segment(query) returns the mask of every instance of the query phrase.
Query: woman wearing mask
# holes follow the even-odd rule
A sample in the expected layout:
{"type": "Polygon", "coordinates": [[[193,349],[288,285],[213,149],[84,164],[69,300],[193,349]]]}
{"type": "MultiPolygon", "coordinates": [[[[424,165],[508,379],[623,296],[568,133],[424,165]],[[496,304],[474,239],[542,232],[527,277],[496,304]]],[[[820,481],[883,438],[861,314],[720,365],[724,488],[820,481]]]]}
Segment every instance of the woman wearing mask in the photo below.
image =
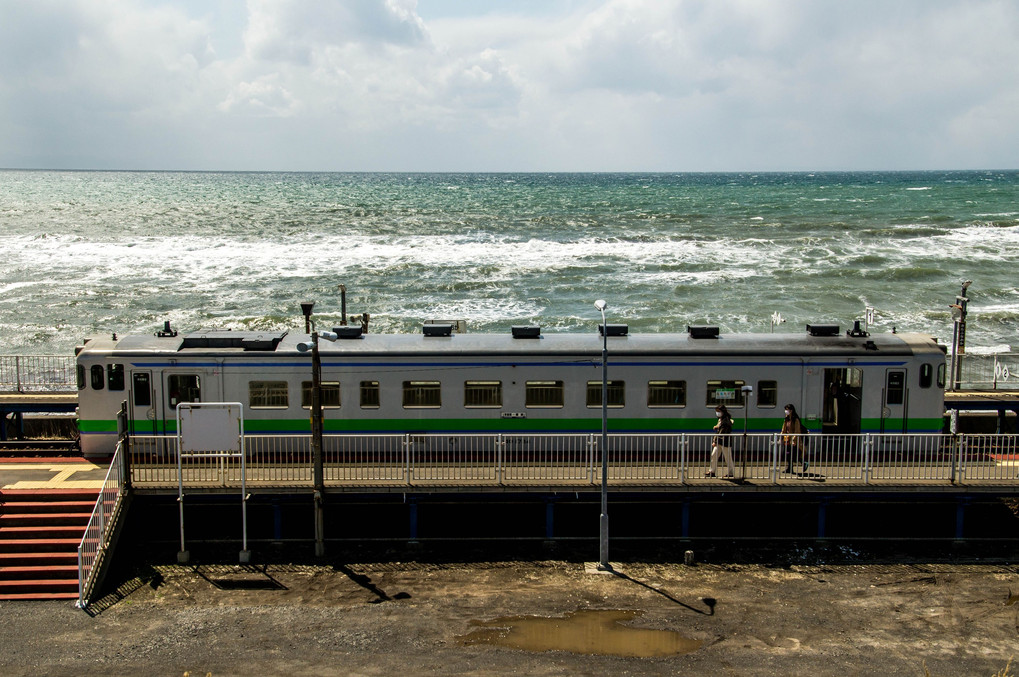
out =
{"type": "Polygon", "coordinates": [[[781,431],[784,457],[786,462],[784,473],[792,473],[792,465],[794,461],[794,455],[802,462],[803,472],[806,472],[808,465],[804,451],[804,436],[807,432],[799,417],[793,404],[787,404],[784,409],[785,415],[781,431]]]}
{"type": "Polygon", "coordinates": [[[731,452],[731,436],[733,421],[725,405],[718,405],[715,410],[717,421],[713,428],[716,432],[712,445],[710,461],[710,469],[706,476],[711,478],[716,476],[719,453],[724,457],[728,471],[725,477],[730,478],[734,477],[734,464],[731,452]]]}

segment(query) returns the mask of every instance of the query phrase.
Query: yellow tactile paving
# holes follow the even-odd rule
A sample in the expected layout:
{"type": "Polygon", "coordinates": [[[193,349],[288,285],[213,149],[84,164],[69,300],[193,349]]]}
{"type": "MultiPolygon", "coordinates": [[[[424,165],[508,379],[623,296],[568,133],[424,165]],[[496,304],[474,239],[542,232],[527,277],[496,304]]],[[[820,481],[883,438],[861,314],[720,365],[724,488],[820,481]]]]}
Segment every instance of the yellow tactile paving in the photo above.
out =
{"type": "Polygon", "coordinates": [[[107,468],[90,463],[74,464],[61,463],[57,464],[43,463],[5,463],[0,466],[0,487],[10,490],[27,489],[98,489],[102,487],[107,468]],[[81,473],[92,473],[95,479],[70,479],[81,473]],[[48,472],[50,477],[44,477],[48,472]],[[44,478],[38,479],[41,474],[44,478]]]}

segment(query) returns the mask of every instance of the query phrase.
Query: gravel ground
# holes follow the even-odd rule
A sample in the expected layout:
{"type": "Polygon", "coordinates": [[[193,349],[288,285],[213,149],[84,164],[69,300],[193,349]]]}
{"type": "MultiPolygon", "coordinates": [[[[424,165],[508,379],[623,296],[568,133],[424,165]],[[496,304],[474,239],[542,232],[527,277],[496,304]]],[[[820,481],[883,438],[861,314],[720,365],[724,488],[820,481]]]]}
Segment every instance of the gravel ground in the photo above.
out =
{"type": "MultiPolygon", "coordinates": [[[[491,674],[566,675],[642,674],[867,675],[995,675],[1019,648],[1019,566],[985,564],[790,565],[620,564],[616,575],[596,573],[579,561],[473,562],[471,563],[373,562],[325,565],[142,565],[112,582],[118,587],[92,606],[91,615],[61,602],[0,602],[0,673],[7,675],[207,675],[302,675],[491,674]],[[472,641],[482,624],[506,616],[564,617],[579,610],[631,610],[637,613],[625,626],[675,631],[699,644],[692,652],[662,657],[624,657],[557,650],[527,651],[472,641]]],[[[554,645],[558,631],[545,629],[543,638],[554,645]]],[[[507,633],[490,629],[487,635],[496,639],[507,633]]]]}

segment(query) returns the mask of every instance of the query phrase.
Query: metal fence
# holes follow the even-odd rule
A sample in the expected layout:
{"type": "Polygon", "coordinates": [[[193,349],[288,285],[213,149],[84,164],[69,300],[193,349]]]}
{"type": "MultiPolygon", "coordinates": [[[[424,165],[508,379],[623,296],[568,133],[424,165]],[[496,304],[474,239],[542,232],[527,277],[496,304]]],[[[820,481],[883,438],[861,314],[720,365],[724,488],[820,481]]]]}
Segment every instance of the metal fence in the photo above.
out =
{"type": "Polygon", "coordinates": [[[11,392],[67,392],[76,390],[75,357],[66,355],[33,355],[28,356],[0,356],[0,391],[11,392]]]}
{"type": "Polygon", "coordinates": [[[98,498],[78,549],[79,594],[77,603],[80,608],[86,607],[95,584],[101,561],[109,544],[117,514],[121,507],[122,491],[126,478],[124,473],[122,442],[118,444],[98,498]]]}
{"type": "Polygon", "coordinates": [[[962,389],[983,390],[1014,390],[1019,389],[1019,353],[1003,353],[986,355],[966,353],[959,355],[961,366],[958,388],[962,389]]]}
{"type": "MultiPolygon", "coordinates": [[[[323,440],[324,483],[331,487],[527,486],[584,487],[601,482],[601,434],[558,435],[554,434],[416,434],[412,435],[326,435],[323,440]]],[[[779,434],[736,434],[732,436],[733,479],[761,485],[826,481],[848,485],[957,484],[987,483],[1019,485],[1019,437],[1003,435],[884,434],[803,436],[799,443],[787,444],[779,434]]],[[[717,459],[717,479],[710,476],[712,434],[609,434],[607,450],[608,484],[620,486],[671,486],[720,482],[729,469],[723,459],[717,459]]],[[[248,487],[312,487],[313,479],[310,436],[246,436],[246,474],[242,479],[240,459],[228,456],[181,458],[181,479],[185,487],[240,487],[243,478],[248,487]]],[[[136,487],[178,487],[176,437],[131,436],[131,478],[136,487]]]]}

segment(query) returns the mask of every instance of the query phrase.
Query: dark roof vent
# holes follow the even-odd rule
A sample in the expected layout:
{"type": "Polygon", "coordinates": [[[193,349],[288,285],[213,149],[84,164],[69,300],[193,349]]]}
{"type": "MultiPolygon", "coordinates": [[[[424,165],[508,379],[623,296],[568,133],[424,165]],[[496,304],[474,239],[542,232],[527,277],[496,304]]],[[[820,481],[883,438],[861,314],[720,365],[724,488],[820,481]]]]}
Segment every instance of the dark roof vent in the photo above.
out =
{"type": "Polygon", "coordinates": [[[452,333],[452,324],[427,324],[423,326],[423,334],[427,337],[449,337],[452,333]]]}
{"type": "Polygon", "coordinates": [[[819,337],[825,337],[838,336],[840,332],[840,327],[836,324],[806,324],[806,330],[810,336],[819,337]]]}
{"type": "Polygon", "coordinates": [[[695,339],[712,338],[719,338],[719,326],[699,325],[692,325],[687,327],[690,337],[695,339]]]}
{"type": "Polygon", "coordinates": [[[233,332],[229,330],[213,329],[196,331],[183,337],[180,349],[235,349],[239,348],[245,351],[274,351],[287,332],[271,332],[267,333],[253,332],[233,332]]]}
{"type": "Polygon", "coordinates": [[[359,325],[352,325],[348,326],[333,327],[332,331],[337,334],[339,339],[358,339],[362,338],[363,331],[363,327],[359,325]]]}
{"type": "Polygon", "coordinates": [[[599,332],[600,336],[603,332],[607,332],[607,336],[611,337],[616,336],[628,336],[628,324],[615,324],[599,325],[599,332]]]}
{"type": "Polygon", "coordinates": [[[513,338],[518,339],[536,339],[541,338],[541,330],[540,326],[534,325],[520,325],[516,326],[512,326],[511,330],[513,338]]]}
{"type": "Polygon", "coordinates": [[[861,328],[861,324],[859,320],[855,320],[854,325],[852,329],[847,331],[847,336],[854,337],[868,337],[869,333],[861,328]]]}
{"type": "Polygon", "coordinates": [[[179,333],[175,330],[171,329],[170,321],[164,321],[164,327],[162,331],[157,331],[155,335],[160,338],[171,337],[176,337],[179,333]]]}

